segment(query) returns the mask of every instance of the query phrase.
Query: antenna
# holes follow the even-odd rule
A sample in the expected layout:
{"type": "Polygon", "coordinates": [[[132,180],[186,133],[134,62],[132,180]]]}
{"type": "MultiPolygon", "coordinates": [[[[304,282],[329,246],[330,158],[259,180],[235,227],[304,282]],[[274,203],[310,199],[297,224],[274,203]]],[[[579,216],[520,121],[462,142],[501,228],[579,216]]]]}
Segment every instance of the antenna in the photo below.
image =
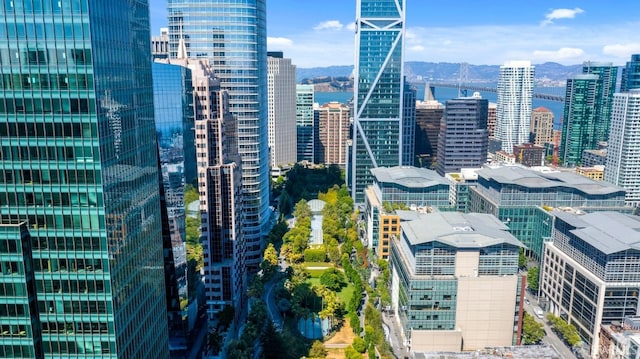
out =
{"type": "Polygon", "coordinates": [[[464,63],[460,63],[459,73],[458,86],[458,97],[467,96],[467,92],[466,85],[468,78],[469,64],[466,62],[462,62],[464,63]]]}

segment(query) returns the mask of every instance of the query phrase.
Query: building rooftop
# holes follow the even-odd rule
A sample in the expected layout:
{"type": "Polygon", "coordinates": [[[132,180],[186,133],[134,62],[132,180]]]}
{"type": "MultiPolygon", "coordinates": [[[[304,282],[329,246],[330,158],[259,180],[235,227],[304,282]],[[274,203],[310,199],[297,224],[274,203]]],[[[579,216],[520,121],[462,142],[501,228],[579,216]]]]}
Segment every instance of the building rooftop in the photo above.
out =
{"type": "Polygon", "coordinates": [[[418,215],[416,220],[405,220],[409,214],[404,213],[398,213],[401,219],[401,227],[410,244],[415,245],[437,241],[458,248],[481,248],[502,243],[507,243],[517,246],[524,247],[524,245],[511,234],[508,227],[494,216],[490,214],[470,213],[466,214],[455,212],[441,212],[418,215]]]}
{"type": "Polygon", "coordinates": [[[323,209],[326,203],[326,202],[323,201],[318,199],[314,199],[307,202],[310,208],[312,213],[320,213],[323,209]]]}
{"type": "Polygon", "coordinates": [[[434,171],[423,168],[408,166],[397,166],[389,168],[385,167],[372,168],[371,171],[377,182],[382,183],[394,183],[405,187],[414,188],[424,188],[439,185],[449,185],[449,182],[443,177],[439,175],[434,171]]]}
{"type": "Polygon", "coordinates": [[[553,210],[552,214],[576,228],[569,231],[606,255],[631,249],[640,250],[640,217],[616,212],[596,212],[583,215],[577,215],[566,212],[553,210]]]}
{"type": "Polygon", "coordinates": [[[538,107],[534,109],[533,108],[532,112],[551,112],[549,113],[553,112],[547,108],[543,107],[538,107]]]}
{"type": "Polygon", "coordinates": [[[505,184],[517,185],[530,188],[550,188],[559,187],[574,188],[587,194],[596,195],[610,194],[624,191],[624,189],[615,185],[600,181],[596,181],[574,173],[557,171],[547,172],[534,171],[520,166],[504,166],[493,168],[485,168],[478,171],[478,175],[485,178],[494,180],[500,183],[505,184]]]}
{"type": "Polygon", "coordinates": [[[427,352],[423,353],[419,352],[413,354],[415,359],[490,359],[507,358],[530,359],[561,359],[560,355],[552,346],[546,345],[525,345],[527,346],[503,347],[499,347],[487,348],[472,352],[427,352]]]}

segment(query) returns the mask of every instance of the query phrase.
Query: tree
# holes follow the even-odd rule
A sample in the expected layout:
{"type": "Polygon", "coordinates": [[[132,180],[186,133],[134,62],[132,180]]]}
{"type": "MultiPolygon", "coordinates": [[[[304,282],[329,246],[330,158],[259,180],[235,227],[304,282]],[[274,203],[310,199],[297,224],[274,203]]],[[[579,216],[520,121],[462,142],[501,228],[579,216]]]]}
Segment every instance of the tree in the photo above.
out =
{"type": "Polygon", "coordinates": [[[530,268],[527,273],[527,286],[533,291],[537,291],[539,287],[539,267],[535,266],[535,267],[530,268]]]}
{"type": "Polygon", "coordinates": [[[210,353],[215,354],[219,353],[222,348],[223,341],[223,337],[222,336],[217,330],[214,330],[207,333],[207,349],[210,353]]]}
{"type": "Polygon", "coordinates": [[[235,314],[235,308],[231,305],[225,305],[225,306],[222,311],[220,311],[217,315],[219,322],[220,326],[226,328],[233,321],[235,314]]]}
{"type": "Polygon", "coordinates": [[[365,342],[362,338],[358,337],[356,337],[353,339],[352,346],[356,351],[360,353],[364,353],[366,350],[366,346],[365,342]]]}
{"type": "Polygon", "coordinates": [[[329,268],[324,271],[320,277],[320,283],[330,289],[334,291],[340,291],[346,284],[346,279],[343,273],[339,270],[335,268],[329,268]]]}
{"type": "Polygon", "coordinates": [[[345,358],[348,359],[361,359],[363,358],[362,354],[353,348],[353,346],[350,346],[345,349],[345,358]]]}
{"type": "Polygon", "coordinates": [[[260,265],[261,269],[262,269],[264,274],[268,276],[272,274],[275,270],[278,264],[278,255],[273,243],[269,243],[263,254],[263,260],[260,265]]]}
{"type": "Polygon", "coordinates": [[[532,344],[537,344],[542,340],[545,335],[544,326],[540,323],[535,320],[531,315],[526,312],[525,311],[523,321],[523,337],[522,335],[523,344],[527,345],[532,344]]]}
{"type": "Polygon", "coordinates": [[[327,352],[322,342],[318,340],[317,340],[312,343],[311,349],[310,347],[309,351],[308,356],[310,358],[325,358],[327,353],[327,352]]]}
{"type": "Polygon", "coordinates": [[[520,248],[519,253],[518,266],[521,268],[523,268],[527,266],[528,259],[524,253],[524,249],[522,248],[520,248]]]}

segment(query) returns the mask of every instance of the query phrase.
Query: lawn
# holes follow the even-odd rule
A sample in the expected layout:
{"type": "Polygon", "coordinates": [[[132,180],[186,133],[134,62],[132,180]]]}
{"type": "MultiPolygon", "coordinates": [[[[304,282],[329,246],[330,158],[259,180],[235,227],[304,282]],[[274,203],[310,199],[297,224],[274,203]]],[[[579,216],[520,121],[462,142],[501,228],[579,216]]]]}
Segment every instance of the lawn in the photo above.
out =
{"type": "MultiPolygon", "coordinates": [[[[347,286],[343,288],[340,292],[337,293],[337,295],[345,305],[349,302],[354,291],[354,288],[352,284],[348,284],[347,286]]],[[[313,276],[305,281],[311,285],[311,286],[316,285],[320,285],[320,282],[319,275],[316,277],[313,276]]],[[[319,272],[322,273],[322,271],[319,272]]]]}

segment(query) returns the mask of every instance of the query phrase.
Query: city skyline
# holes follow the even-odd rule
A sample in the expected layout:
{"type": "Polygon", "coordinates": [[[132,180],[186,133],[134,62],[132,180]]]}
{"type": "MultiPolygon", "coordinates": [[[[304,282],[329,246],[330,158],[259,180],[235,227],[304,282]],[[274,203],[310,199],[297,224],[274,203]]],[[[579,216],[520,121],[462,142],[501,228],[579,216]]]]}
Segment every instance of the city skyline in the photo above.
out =
{"type": "MultiPolygon", "coordinates": [[[[538,1],[507,8],[500,3],[465,2],[463,12],[456,9],[456,5],[441,0],[431,1],[407,0],[407,18],[406,61],[461,62],[496,65],[511,60],[530,60],[535,64],[547,62],[557,62],[563,64],[579,64],[585,61],[609,61],[622,66],[633,53],[640,53],[640,43],[634,35],[640,21],[629,15],[640,12],[640,3],[616,1],[607,3],[592,1],[558,3],[550,0],[538,1]],[[623,4],[625,11],[619,11],[623,4]]],[[[353,2],[331,0],[320,3],[309,2],[302,6],[292,0],[280,0],[267,2],[267,22],[268,50],[285,51],[292,60],[300,68],[337,65],[352,65],[354,61],[354,31],[355,7],[353,2]],[[291,16],[293,8],[296,16],[291,16]]],[[[158,34],[160,27],[166,27],[166,0],[150,0],[151,34],[158,34]]]]}

